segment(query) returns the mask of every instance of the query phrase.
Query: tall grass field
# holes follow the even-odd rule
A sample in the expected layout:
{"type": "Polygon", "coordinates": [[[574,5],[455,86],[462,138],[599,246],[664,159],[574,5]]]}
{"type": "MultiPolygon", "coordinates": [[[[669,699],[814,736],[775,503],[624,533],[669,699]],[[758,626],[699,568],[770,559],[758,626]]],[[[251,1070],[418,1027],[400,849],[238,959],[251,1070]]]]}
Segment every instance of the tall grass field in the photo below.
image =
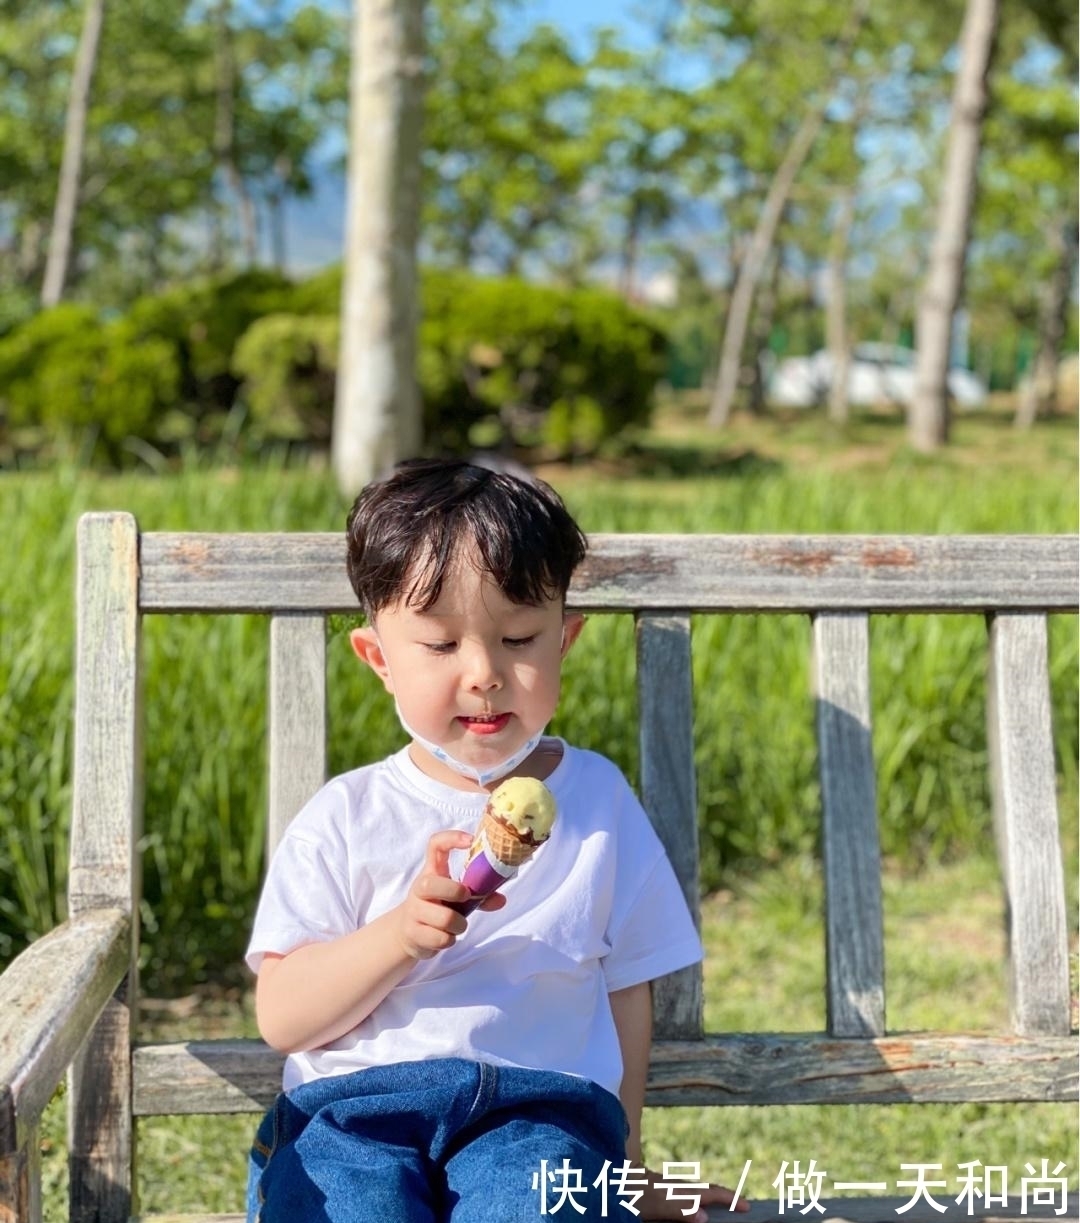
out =
{"type": "MultiPolygon", "coordinates": [[[[135,514],[143,530],[341,530],[347,508],[324,469],[279,462],[243,469],[191,465],[171,476],[99,475],[71,468],[0,476],[0,515],[8,524],[0,565],[0,965],[63,916],[70,793],[75,525],[85,510],[122,509],[135,514]]],[[[704,933],[717,962],[731,967],[706,985],[710,1028],[821,1028],[823,1012],[817,789],[809,676],[810,625],[804,617],[699,617],[694,624],[695,746],[706,902],[704,933]]],[[[890,878],[905,880],[886,907],[891,1028],[942,1025],[920,994],[968,996],[970,1012],[952,1017],[962,1026],[991,1027],[1008,1023],[1000,946],[985,946],[985,928],[1002,926],[987,787],[985,716],[986,626],[978,616],[875,617],[871,632],[871,672],[880,828],[890,878]]],[[[166,997],[234,986],[227,1032],[251,1032],[240,962],[263,868],[267,625],[261,617],[145,619],[145,806],[142,977],[145,992],[166,997]]],[[[934,461],[845,444],[824,455],[777,433],[736,451],[702,450],[696,437],[643,448],[633,464],[545,470],[587,532],[1051,533],[1077,530],[1075,424],[1014,455],[1009,434],[992,429],[976,460],[963,448],[934,461]]],[[[647,1123],[651,1159],[702,1159],[706,1175],[734,1184],[747,1158],[756,1161],[747,1192],[764,1197],[783,1159],[830,1161],[836,1180],[895,1179],[902,1161],[1018,1160],[1061,1152],[1076,1181],[1075,1115],[1062,1105],[878,1109],[856,1117],[841,1109],[656,1110],[647,1123]]],[[[566,663],[563,704],[551,729],[637,773],[632,623],[626,617],[595,617],[566,663]]],[[[196,1120],[141,1126],[144,1208],[239,1209],[250,1119],[196,1120]],[[207,1164],[195,1145],[209,1136],[215,1153],[207,1164]]],[[[400,745],[403,736],[380,685],[355,662],[337,618],[328,624],[332,772],[376,759],[400,745]]],[[[1070,911],[1075,913],[1078,635],[1075,617],[1056,616],[1051,625],[1051,684],[1070,911]]],[[[60,1220],[62,1163],[47,1158],[50,1185],[46,1217],[60,1220]]],[[[47,1146],[61,1150],[61,1125],[54,1110],[46,1130],[47,1146]]]]}

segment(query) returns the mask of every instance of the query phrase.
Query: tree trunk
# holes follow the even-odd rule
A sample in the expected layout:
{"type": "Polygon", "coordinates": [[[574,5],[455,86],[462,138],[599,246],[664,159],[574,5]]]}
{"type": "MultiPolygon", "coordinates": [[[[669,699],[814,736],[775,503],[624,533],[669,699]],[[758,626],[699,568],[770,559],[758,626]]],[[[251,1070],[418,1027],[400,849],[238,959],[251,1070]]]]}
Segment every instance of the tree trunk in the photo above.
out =
{"type": "MultiPolygon", "coordinates": [[[[823,124],[830,94],[827,86],[821,96],[805,114],[770,185],[745,258],[742,262],[728,309],[718,368],[706,423],[718,429],[726,424],[734,404],[739,382],[743,350],[756,288],[772,245],[791,190],[823,124]]],[[[843,70],[868,11],[868,0],[855,0],[851,15],[851,19],[830,60],[828,78],[830,82],[843,70]]]]}
{"type": "Polygon", "coordinates": [[[643,212],[639,196],[632,199],[621,251],[619,281],[619,293],[627,301],[634,301],[636,269],[643,212]]]}
{"type": "Polygon", "coordinates": [[[356,0],[353,13],[346,249],[340,353],[334,415],[332,462],[339,489],[349,497],[395,462],[416,452],[421,442],[421,404],[416,380],[417,282],[417,244],[420,204],[420,144],[423,80],[423,0],[356,0]]]}
{"type": "MultiPolygon", "coordinates": [[[[257,260],[258,234],[254,202],[246,186],[237,156],[235,110],[236,71],[232,29],[230,24],[231,0],[219,0],[216,11],[218,45],[216,61],[217,82],[214,150],[219,167],[236,202],[245,266],[253,266],[257,260]]],[[[219,248],[215,259],[219,266],[225,261],[223,248],[219,248]]]]}
{"type": "Polygon", "coordinates": [[[825,105],[824,101],[805,115],[771,183],[745,256],[741,264],[728,309],[717,373],[707,420],[711,427],[720,428],[726,425],[733,407],[739,383],[743,350],[757,285],[773,243],[790,191],[824,121],[825,105]]]}
{"type": "Polygon", "coordinates": [[[1019,394],[1015,424],[1019,428],[1030,428],[1040,414],[1053,411],[1057,395],[1057,368],[1066,327],[1069,299],[1077,253],[1077,231],[1074,223],[1068,220],[1053,228],[1049,241],[1057,256],[1053,273],[1043,286],[1039,302],[1037,350],[1030,373],[1019,394]]]}
{"type": "Polygon", "coordinates": [[[41,296],[42,307],[56,305],[62,298],[70,267],[82,169],[89,102],[104,17],[104,0],[86,0],[83,22],[69,91],[60,174],[41,296]]]}
{"type": "Polygon", "coordinates": [[[929,452],[948,442],[949,412],[947,382],[953,317],[961,299],[976,187],[976,175],[983,120],[988,102],[988,78],[999,21],[999,0],[968,0],[960,42],[960,59],[954,89],[936,230],[916,324],[917,346],[915,396],[909,414],[909,440],[916,450],[929,452]]]}
{"type": "Polygon", "coordinates": [[[828,294],[826,306],[826,338],[831,370],[827,412],[829,420],[839,425],[848,423],[850,412],[848,378],[850,366],[851,344],[847,322],[846,268],[851,234],[854,223],[857,197],[854,184],[848,184],[841,192],[829,251],[828,270],[828,294]]]}
{"type": "Polygon", "coordinates": [[[767,363],[770,358],[768,344],[772,331],[782,269],[778,253],[771,261],[770,275],[764,277],[752,316],[750,335],[751,358],[747,362],[742,378],[748,386],[748,406],[754,416],[764,416],[767,411],[767,363]]]}

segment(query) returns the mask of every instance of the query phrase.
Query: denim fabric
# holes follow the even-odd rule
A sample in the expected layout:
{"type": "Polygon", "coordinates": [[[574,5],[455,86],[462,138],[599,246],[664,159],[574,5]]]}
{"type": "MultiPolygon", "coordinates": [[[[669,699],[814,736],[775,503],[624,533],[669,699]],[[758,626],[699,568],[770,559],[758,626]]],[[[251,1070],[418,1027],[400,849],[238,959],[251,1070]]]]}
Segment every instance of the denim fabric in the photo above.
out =
{"type": "Polygon", "coordinates": [[[504,1067],[460,1059],[440,1059],[372,1068],[311,1082],[280,1095],[259,1126],[250,1161],[247,1223],[525,1223],[552,1214],[566,1184],[573,1184],[576,1210],[566,1198],[558,1213],[583,1223],[612,1216],[593,1180],[603,1181],[605,1160],[618,1167],[625,1160],[626,1118],[618,1098],[589,1080],[551,1072],[504,1067]]]}

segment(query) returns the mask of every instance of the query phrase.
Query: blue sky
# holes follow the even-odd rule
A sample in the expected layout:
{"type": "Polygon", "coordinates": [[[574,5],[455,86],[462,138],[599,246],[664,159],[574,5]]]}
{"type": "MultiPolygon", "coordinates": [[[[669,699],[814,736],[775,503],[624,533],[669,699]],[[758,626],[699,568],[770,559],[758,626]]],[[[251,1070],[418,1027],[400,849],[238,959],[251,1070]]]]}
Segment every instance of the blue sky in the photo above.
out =
{"type": "Polygon", "coordinates": [[[634,16],[643,6],[642,0],[530,0],[523,8],[536,22],[546,21],[562,27],[572,38],[586,40],[591,29],[602,26],[615,26],[623,31],[628,41],[635,42],[642,38],[642,25],[634,16]]]}

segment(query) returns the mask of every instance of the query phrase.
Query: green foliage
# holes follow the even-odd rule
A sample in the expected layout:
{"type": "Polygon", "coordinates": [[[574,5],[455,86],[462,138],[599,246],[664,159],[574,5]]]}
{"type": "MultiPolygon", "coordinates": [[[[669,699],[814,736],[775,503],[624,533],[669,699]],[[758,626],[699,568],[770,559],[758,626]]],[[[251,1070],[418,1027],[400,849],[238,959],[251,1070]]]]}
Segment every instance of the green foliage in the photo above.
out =
{"type": "MultiPolygon", "coordinates": [[[[284,198],[310,192],[312,150],[329,125],[342,120],[345,91],[346,14],[315,5],[192,5],[183,0],[110,0],[91,89],[70,292],[113,309],[124,308],[134,297],[178,274],[228,266],[241,243],[249,247],[255,239],[246,204],[257,199],[279,221],[284,198]]],[[[4,184],[4,241],[0,248],[0,280],[34,294],[39,290],[60,165],[67,100],[84,6],[77,0],[9,0],[0,19],[0,179],[4,184]]]]}
{"type": "MultiPolygon", "coordinates": [[[[427,268],[422,274],[419,376],[424,404],[426,446],[458,450],[481,446],[544,444],[557,454],[587,453],[628,425],[646,422],[661,364],[663,335],[655,324],[614,295],[599,290],[559,289],[514,279],[484,278],[427,268]]],[[[339,331],[336,312],[341,290],[341,269],[331,268],[289,290],[287,312],[257,321],[243,338],[233,362],[233,373],[245,379],[243,395],[265,435],[323,441],[329,436],[339,331]]]]}
{"type": "Polygon", "coordinates": [[[594,289],[565,290],[512,279],[485,279],[432,271],[424,276],[419,373],[424,402],[425,432],[430,444],[457,450],[477,445],[481,430],[486,444],[544,442],[560,454],[587,453],[628,425],[647,422],[653,391],[662,368],[663,335],[652,323],[614,294],[594,289]]]}
{"type": "Polygon", "coordinates": [[[325,444],[329,441],[341,324],[336,316],[311,315],[307,316],[281,313],[268,315],[252,324],[237,344],[232,363],[232,372],[243,381],[243,393],[258,433],[267,438],[314,441],[325,444]]]}
{"type": "MultiPolygon", "coordinates": [[[[69,303],[35,316],[0,339],[0,392],[9,427],[76,428],[94,423],[114,445],[131,436],[163,445],[190,436],[214,436],[213,424],[234,405],[240,385],[254,421],[253,441],[294,439],[325,446],[330,436],[339,333],[340,268],[331,268],[298,285],[268,270],[199,280],[136,301],[125,315],[105,324],[91,307],[69,303]]],[[[480,445],[545,444],[557,454],[588,453],[629,424],[645,423],[662,363],[663,336],[656,324],[611,293],[590,289],[558,289],[510,279],[486,279],[432,269],[423,274],[419,374],[425,405],[426,443],[430,448],[466,449],[480,445]]]]}
{"type": "Polygon", "coordinates": [[[95,427],[108,443],[117,444],[130,435],[146,435],[154,417],[176,399],[180,369],[171,346],[159,339],[141,337],[128,319],[102,323],[88,306],[62,305],[40,313],[0,341],[0,387],[5,388],[1,402],[12,427],[43,426],[55,434],[95,427]]]}
{"type": "Polygon", "coordinates": [[[198,413],[229,408],[235,396],[237,381],[231,370],[233,353],[239,339],[253,322],[272,311],[286,308],[292,283],[280,274],[265,270],[257,270],[198,280],[135,301],[126,318],[140,337],[163,339],[174,346],[182,372],[182,396],[187,406],[198,413]]]}

